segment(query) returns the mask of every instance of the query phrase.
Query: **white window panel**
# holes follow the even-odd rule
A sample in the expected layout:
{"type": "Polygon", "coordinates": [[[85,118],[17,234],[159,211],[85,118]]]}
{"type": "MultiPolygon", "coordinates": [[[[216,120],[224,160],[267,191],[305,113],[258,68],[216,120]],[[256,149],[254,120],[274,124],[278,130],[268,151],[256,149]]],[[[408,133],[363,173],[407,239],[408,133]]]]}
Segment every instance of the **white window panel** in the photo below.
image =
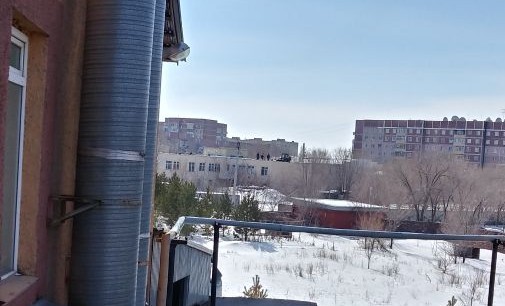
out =
{"type": "Polygon", "coordinates": [[[14,273],[17,269],[20,200],[21,196],[23,142],[24,134],[24,116],[26,89],[27,57],[28,45],[28,37],[17,29],[12,28],[9,61],[9,71],[7,89],[7,101],[5,111],[5,131],[3,159],[3,191],[0,226],[0,280],[14,273]]]}

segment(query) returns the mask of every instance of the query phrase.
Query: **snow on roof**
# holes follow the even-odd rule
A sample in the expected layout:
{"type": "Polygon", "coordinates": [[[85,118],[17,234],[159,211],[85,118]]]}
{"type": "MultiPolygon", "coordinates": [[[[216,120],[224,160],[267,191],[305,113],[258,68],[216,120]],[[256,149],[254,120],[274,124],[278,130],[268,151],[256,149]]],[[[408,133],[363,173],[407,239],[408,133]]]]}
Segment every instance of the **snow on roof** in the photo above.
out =
{"type": "Polygon", "coordinates": [[[488,231],[491,232],[501,233],[501,234],[505,233],[505,225],[485,225],[483,228],[488,231]]]}
{"type": "MultiPolygon", "coordinates": [[[[237,187],[236,193],[241,199],[247,195],[251,195],[255,197],[253,198],[258,201],[260,209],[263,211],[278,211],[278,204],[287,205],[292,205],[293,203],[285,195],[274,189],[264,187],[250,186],[247,187],[237,187]]],[[[233,189],[231,186],[228,191],[230,195],[233,193],[233,189]]]]}
{"type": "Polygon", "coordinates": [[[381,209],[384,207],[375,205],[346,200],[328,199],[306,198],[292,198],[299,201],[303,201],[316,204],[330,208],[347,210],[349,209],[362,208],[377,209],[381,209]]]}

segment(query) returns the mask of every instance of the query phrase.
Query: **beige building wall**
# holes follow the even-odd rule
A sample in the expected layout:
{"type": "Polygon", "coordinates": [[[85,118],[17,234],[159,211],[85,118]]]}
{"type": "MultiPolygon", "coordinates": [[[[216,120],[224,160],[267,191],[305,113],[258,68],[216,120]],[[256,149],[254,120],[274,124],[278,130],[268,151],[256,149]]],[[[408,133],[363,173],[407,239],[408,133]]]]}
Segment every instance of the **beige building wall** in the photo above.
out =
{"type": "Polygon", "coordinates": [[[339,166],[335,164],[284,162],[229,157],[165,153],[159,153],[157,163],[157,173],[164,173],[169,177],[175,173],[185,180],[193,182],[199,190],[205,190],[208,186],[212,189],[216,188],[233,186],[235,171],[235,165],[237,165],[237,186],[267,186],[276,189],[289,196],[309,196],[313,197],[321,190],[332,189],[332,185],[336,180],[336,172],[339,166]],[[219,171],[216,171],[216,165],[219,165],[219,171]]]}

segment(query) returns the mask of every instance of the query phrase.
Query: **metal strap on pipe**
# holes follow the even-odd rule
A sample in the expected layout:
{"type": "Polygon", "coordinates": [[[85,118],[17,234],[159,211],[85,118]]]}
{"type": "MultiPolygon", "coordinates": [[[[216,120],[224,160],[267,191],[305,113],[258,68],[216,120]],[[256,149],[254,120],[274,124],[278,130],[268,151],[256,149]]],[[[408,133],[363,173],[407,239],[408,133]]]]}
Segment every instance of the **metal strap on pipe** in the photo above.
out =
{"type": "Polygon", "coordinates": [[[103,148],[80,148],[79,153],[80,155],[85,156],[98,157],[106,159],[115,160],[141,161],[144,161],[144,153],[142,152],[115,150],[103,148]]]}
{"type": "Polygon", "coordinates": [[[114,207],[137,207],[141,205],[141,200],[139,199],[106,199],[102,198],[101,200],[100,198],[100,204],[101,206],[114,207]]]}
{"type": "Polygon", "coordinates": [[[340,229],[289,225],[261,222],[253,222],[217,219],[187,216],[180,217],[170,232],[171,236],[177,236],[185,224],[202,224],[213,225],[218,224],[222,226],[232,226],[259,229],[263,229],[281,232],[299,232],[319,234],[345,236],[379,238],[408,239],[431,240],[460,241],[485,241],[492,242],[497,240],[501,241],[505,241],[505,235],[465,235],[443,234],[432,234],[418,233],[396,232],[382,231],[360,230],[340,229]]]}
{"type": "Polygon", "coordinates": [[[143,234],[139,234],[139,239],[149,239],[150,237],[150,233],[141,233],[143,234]]]}

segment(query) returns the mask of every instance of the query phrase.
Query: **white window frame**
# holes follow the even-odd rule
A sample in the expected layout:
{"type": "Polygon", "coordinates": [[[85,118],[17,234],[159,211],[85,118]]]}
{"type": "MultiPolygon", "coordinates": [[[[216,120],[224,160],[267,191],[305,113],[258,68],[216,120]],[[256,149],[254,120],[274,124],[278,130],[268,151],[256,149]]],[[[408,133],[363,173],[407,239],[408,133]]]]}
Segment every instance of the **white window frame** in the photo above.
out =
{"type": "Polygon", "coordinates": [[[22,56],[21,65],[21,69],[19,70],[9,65],[9,81],[17,84],[21,86],[26,87],[27,60],[28,56],[27,57],[28,43],[28,37],[23,33],[16,28],[12,27],[11,39],[11,43],[13,43],[20,47],[22,56]]]}
{"type": "Polygon", "coordinates": [[[4,279],[16,273],[17,269],[18,261],[19,233],[20,223],[20,212],[22,183],[22,174],[23,154],[24,150],[23,146],[24,140],[24,130],[26,91],[28,55],[28,38],[24,33],[13,27],[11,27],[11,43],[13,43],[21,48],[21,69],[17,69],[9,65],[9,69],[8,82],[11,82],[22,87],[21,112],[19,126],[19,144],[18,153],[17,178],[15,212],[14,240],[13,251],[13,264],[12,271],[0,276],[0,280],[4,279]]]}
{"type": "Polygon", "coordinates": [[[268,167],[261,167],[261,176],[268,176],[268,167]]]}

